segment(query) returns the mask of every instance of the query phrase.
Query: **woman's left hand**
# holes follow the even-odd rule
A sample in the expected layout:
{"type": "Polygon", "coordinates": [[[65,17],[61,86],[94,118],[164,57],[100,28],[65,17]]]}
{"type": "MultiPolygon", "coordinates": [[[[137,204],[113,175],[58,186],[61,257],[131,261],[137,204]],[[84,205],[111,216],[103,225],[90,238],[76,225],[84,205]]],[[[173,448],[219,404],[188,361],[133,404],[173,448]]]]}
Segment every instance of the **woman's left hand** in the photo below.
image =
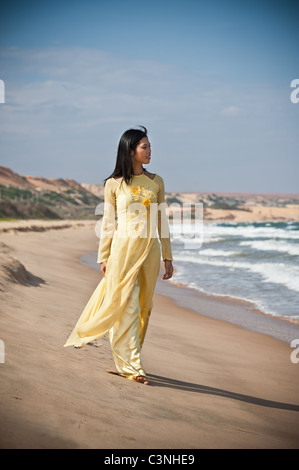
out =
{"type": "Polygon", "coordinates": [[[172,277],[173,273],[173,268],[172,261],[170,260],[166,260],[164,261],[165,267],[165,273],[163,277],[164,280],[170,279],[172,277]]]}

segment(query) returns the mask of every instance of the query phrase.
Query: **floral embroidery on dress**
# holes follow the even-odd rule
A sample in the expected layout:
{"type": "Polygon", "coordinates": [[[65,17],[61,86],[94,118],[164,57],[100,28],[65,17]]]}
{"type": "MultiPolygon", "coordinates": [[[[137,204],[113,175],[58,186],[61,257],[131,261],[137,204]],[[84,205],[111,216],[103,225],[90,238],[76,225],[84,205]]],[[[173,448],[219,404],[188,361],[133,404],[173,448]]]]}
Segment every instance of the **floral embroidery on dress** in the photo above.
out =
{"type": "Polygon", "coordinates": [[[140,186],[132,186],[131,191],[131,197],[134,202],[141,202],[147,209],[150,205],[152,201],[153,203],[155,199],[155,193],[148,188],[150,187],[140,186]]]}

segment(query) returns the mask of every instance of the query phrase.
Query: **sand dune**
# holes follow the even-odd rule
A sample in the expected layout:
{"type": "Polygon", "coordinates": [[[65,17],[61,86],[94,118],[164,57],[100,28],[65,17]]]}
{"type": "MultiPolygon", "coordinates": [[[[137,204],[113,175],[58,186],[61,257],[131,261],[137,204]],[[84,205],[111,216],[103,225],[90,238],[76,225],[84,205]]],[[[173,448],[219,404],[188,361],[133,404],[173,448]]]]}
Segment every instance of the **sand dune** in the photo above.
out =
{"type": "MultiPolygon", "coordinates": [[[[173,202],[177,202],[181,206],[185,203],[193,204],[199,202],[203,203],[205,221],[232,221],[237,222],[268,221],[299,221],[299,194],[259,193],[203,192],[199,188],[197,192],[166,192],[166,199],[172,210],[181,210],[180,207],[175,208],[173,202]]],[[[58,178],[54,179],[42,177],[28,176],[22,176],[8,168],[0,166],[0,184],[7,186],[11,186],[32,191],[37,197],[45,191],[53,191],[59,193],[68,194],[64,191],[78,190],[80,195],[81,191],[87,195],[92,195],[102,200],[104,193],[104,186],[101,184],[96,184],[80,183],[71,179],[58,178]]],[[[71,217],[76,218],[83,218],[82,214],[74,214],[71,211],[71,217]]],[[[71,210],[68,206],[67,213],[71,210]]],[[[92,204],[97,204],[93,200],[92,204]]],[[[27,221],[27,224],[33,222],[27,221]]]]}
{"type": "Polygon", "coordinates": [[[204,215],[204,219],[207,221],[218,221],[222,220],[238,222],[254,222],[277,221],[299,221],[299,205],[287,205],[286,207],[264,206],[254,206],[244,207],[245,210],[228,210],[207,208],[204,215]]]}
{"type": "Polygon", "coordinates": [[[95,226],[95,221],[59,220],[42,220],[34,219],[36,220],[29,219],[31,220],[2,221],[0,221],[0,232],[10,232],[14,233],[23,232],[31,232],[33,231],[42,232],[50,230],[58,230],[62,229],[82,226],[87,225],[95,226]]]}
{"type": "Polygon", "coordinates": [[[17,259],[10,255],[10,250],[7,245],[2,243],[0,247],[0,290],[4,291],[10,288],[10,283],[14,283],[26,285],[36,286],[45,282],[40,278],[31,274],[21,262],[17,259]]]}

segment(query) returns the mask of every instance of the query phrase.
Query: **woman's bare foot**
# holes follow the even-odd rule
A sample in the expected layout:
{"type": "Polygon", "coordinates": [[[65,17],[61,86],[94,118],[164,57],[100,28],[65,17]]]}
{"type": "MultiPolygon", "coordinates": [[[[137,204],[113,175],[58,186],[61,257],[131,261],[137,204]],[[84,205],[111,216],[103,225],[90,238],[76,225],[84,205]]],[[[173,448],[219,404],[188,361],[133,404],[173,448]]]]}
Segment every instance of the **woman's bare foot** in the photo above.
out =
{"type": "Polygon", "coordinates": [[[150,384],[149,383],[147,377],[143,376],[133,376],[132,379],[133,380],[137,382],[142,383],[146,385],[150,384]]]}

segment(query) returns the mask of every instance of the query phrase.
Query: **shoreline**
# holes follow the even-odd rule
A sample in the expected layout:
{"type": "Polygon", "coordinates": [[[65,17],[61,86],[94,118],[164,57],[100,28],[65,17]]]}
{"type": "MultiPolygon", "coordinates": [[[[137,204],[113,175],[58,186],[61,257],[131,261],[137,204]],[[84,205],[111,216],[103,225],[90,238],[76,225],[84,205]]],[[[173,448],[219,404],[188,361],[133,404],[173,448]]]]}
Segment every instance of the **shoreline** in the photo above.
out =
{"type": "MultiPolygon", "coordinates": [[[[1,294],[0,338],[5,344],[5,363],[0,363],[0,418],[1,424],[0,449],[104,449],[109,453],[113,449],[172,449],[299,449],[298,412],[299,364],[289,360],[292,350],[289,345],[275,339],[208,316],[195,314],[193,310],[178,305],[169,297],[155,293],[153,309],[145,342],[142,351],[142,360],[150,382],[148,387],[123,378],[116,374],[108,337],[103,338],[81,350],[63,347],[66,339],[100,279],[99,272],[81,263],[82,256],[96,249],[97,239],[92,222],[86,221],[61,230],[49,229],[0,233],[1,258],[0,281],[1,294]]],[[[218,310],[227,309],[225,302],[212,303],[206,299],[200,302],[205,309],[218,310]]],[[[170,286],[178,292],[183,292],[178,286],[170,286]]],[[[168,281],[162,281],[164,290],[168,281]]]]}
{"type": "Polygon", "coordinates": [[[196,313],[233,324],[254,332],[264,334],[283,342],[290,344],[293,339],[299,338],[299,323],[283,317],[278,317],[260,310],[250,301],[229,296],[205,293],[191,287],[169,282],[167,286],[161,286],[162,281],[158,281],[156,292],[170,297],[177,305],[191,309],[196,313]]]}
{"type": "MultiPolygon", "coordinates": [[[[192,287],[173,282],[171,280],[163,281],[159,275],[156,286],[155,293],[167,297],[178,306],[189,309],[201,316],[205,316],[227,322],[254,332],[265,334],[278,340],[290,344],[293,339],[299,338],[299,323],[285,318],[266,313],[258,309],[252,301],[233,297],[228,295],[224,296],[202,292],[192,287]]],[[[96,251],[89,251],[79,257],[82,263],[100,273],[100,268],[96,261],[96,251]]],[[[164,267],[161,267],[160,274],[162,273],[164,267]]]]}
{"type": "MultiPolygon", "coordinates": [[[[166,296],[179,306],[188,308],[198,314],[221,320],[236,325],[240,326],[251,331],[262,333],[279,340],[290,344],[291,340],[299,337],[299,321],[260,310],[253,301],[245,299],[234,297],[230,295],[222,295],[214,293],[208,293],[187,285],[171,280],[167,282],[158,279],[155,291],[158,294],[166,296]],[[205,302],[208,308],[204,309],[201,302],[205,302]]],[[[32,219],[27,220],[9,221],[2,221],[0,224],[0,234],[8,233],[46,232],[49,230],[59,230],[88,226],[95,227],[97,220],[91,219],[48,220],[32,219]]],[[[236,221],[224,219],[205,220],[204,223],[226,222],[233,223],[253,223],[269,222],[272,220],[248,220],[236,221]]],[[[97,253],[86,250],[81,254],[81,259],[87,259],[87,265],[89,265],[100,274],[99,265],[90,258],[91,253],[97,253]]],[[[280,221],[292,223],[295,220],[277,220],[275,217],[272,221],[276,222],[280,221]]]]}

